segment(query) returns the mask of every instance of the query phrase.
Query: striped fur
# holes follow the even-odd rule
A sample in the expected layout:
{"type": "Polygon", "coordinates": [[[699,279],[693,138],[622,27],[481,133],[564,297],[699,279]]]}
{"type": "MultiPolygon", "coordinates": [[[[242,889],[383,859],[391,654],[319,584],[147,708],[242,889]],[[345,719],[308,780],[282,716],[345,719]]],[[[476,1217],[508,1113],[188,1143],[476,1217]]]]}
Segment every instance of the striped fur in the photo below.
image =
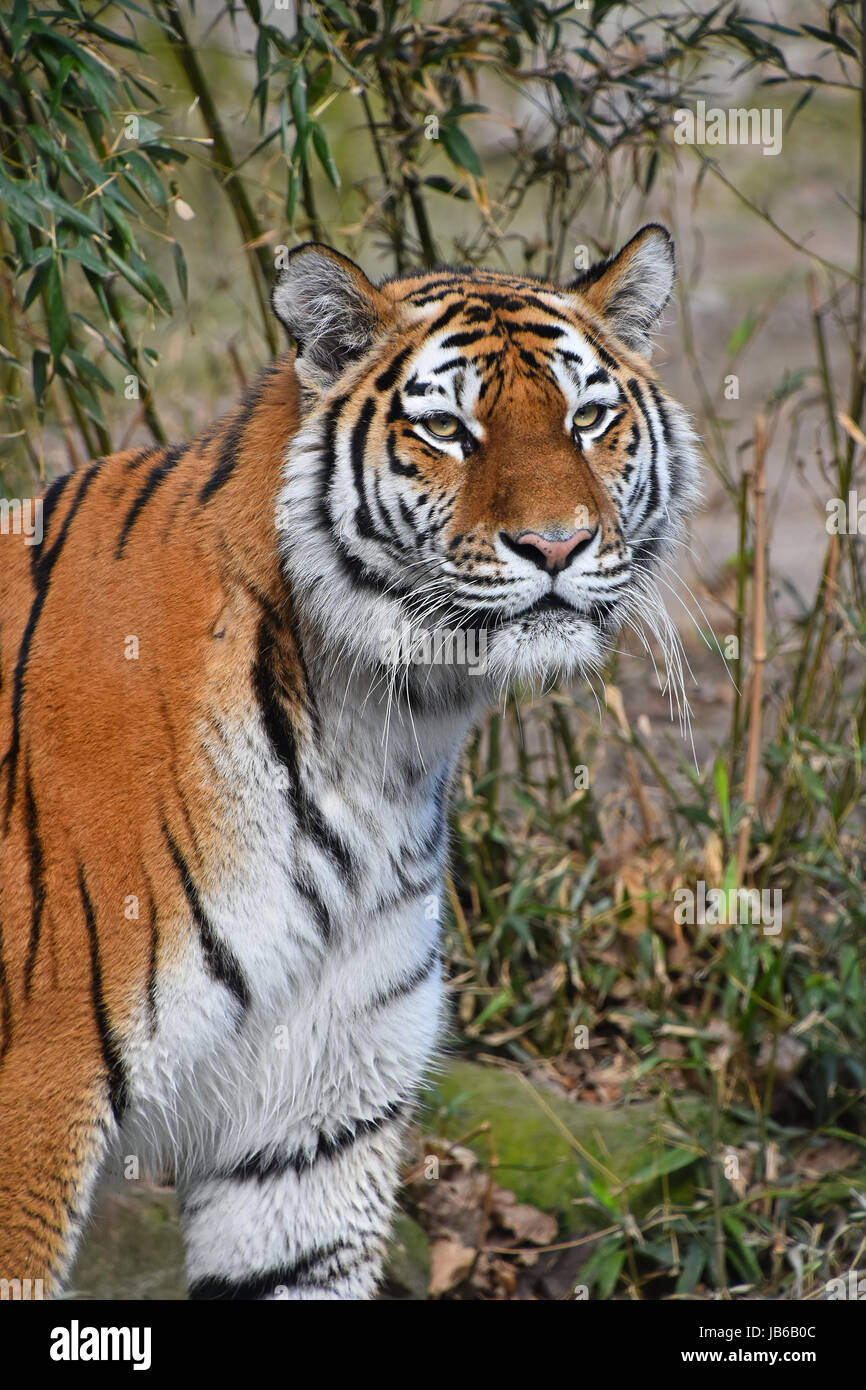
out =
{"type": "Polygon", "coordinates": [[[376,1289],[395,1198],[403,1132],[441,1029],[443,986],[438,942],[449,786],[465,735],[506,681],[592,671],[630,607],[645,604],[651,572],[694,498],[695,447],[683,412],[661,392],[642,352],[669,290],[672,258],[665,233],[650,227],[597,273],[568,289],[490,272],[447,269],[373,287],[352,263],[323,247],[300,248],[275,288],[273,305],[299,346],[266,370],[234,412],[190,444],[118,453],[54,482],[44,496],[42,544],[0,536],[0,1277],[39,1277],[62,1288],[103,1161],[136,1155],[142,1170],[171,1171],[177,1180],[192,1296],[207,1298],[370,1298],[376,1289]],[[488,665],[426,664],[387,654],[389,633],[433,630],[484,633],[488,665]],[[530,535],[559,548],[586,532],[568,565],[546,569],[530,535]]]}

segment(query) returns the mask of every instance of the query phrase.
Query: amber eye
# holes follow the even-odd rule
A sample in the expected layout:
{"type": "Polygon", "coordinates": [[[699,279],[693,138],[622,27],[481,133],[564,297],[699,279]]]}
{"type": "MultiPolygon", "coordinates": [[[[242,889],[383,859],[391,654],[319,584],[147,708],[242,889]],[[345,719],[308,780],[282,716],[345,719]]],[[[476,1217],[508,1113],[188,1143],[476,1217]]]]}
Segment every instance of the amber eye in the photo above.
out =
{"type": "Polygon", "coordinates": [[[461,427],[460,422],[456,417],[446,413],[438,413],[424,417],[423,424],[427,431],[439,439],[446,440],[453,440],[459,435],[461,427]]]}
{"type": "Polygon", "coordinates": [[[581,406],[575,411],[572,424],[574,429],[581,430],[590,428],[599,422],[604,411],[603,405],[596,403],[581,406]]]}

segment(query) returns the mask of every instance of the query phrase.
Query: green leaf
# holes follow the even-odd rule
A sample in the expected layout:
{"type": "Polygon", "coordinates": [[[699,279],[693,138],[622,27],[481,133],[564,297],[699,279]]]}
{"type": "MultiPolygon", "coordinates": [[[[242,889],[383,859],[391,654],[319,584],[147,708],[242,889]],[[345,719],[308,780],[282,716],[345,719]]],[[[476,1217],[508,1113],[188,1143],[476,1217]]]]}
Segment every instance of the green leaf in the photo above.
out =
{"type": "Polygon", "coordinates": [[[506,988],[498,992],[488,1003],[477,1018],[473,1020],[473,1028],[477,1029],[514,1001],[513,991],[506,988]]]}
{"type": "Polygon", "coordinates": [[[697,1161],[700,1155],[691,1150],[683,1148],[670,1148],[628,1177],[623,1184],[624,1189],[655,1181],[661,1176],[692,1165],[697,1161]]]}
{"type": "Polygon", "coordinates": [[[310,127],[312,134],[312,141],[317,156],[329,180],[335,189],[340,187],[340,176],[324,131],[318,123],[313,122],[310,127]]]}
{"type": "Polygon", "coordinates": [[[153,300],[166,314],[170,315],[172,306],[168,293],[162,281],[140,255],[133,251],[129,251],[129,264],[150,289],[153,300]]]}
{"type": "Polygon", "coordinates": [[[758,324],[758,317],[750,310],[742,321],[732,333],[726,345],[726,354],[733,358],[739,353],[752,337],[758,324]]]}
{"type": "Polygon", "coordinates": [[[714,766],[714,780],[725,837],[730,837],[731,831],[729,792],[727,772],[721,757],[717,756],[714,766]]]}
{"type": "Polygon", "coordinates": [[[41,349],[36,349],[33,354],[31,364],[34,396],[38,412],[41,420],[44,407],[44,400],[47,383],[47,370],[50,359],[48,353],[41,349]]]}
{"type": "Polygon", "coordinates": [[[696,1239],[689,1246],[676,1286],[675,1293],[680,1294],[692,1292],[696,1286],[701,1275],[706,1261],[706,1253],[696,1239]]]}
{"type": "Polygon", "coordinates": [[[123,260],[112,248],[107,247],[105,253],[108,260],[118,272],[137,292],[142,298],[158,307],[159,303],[144,277],[137,272],[128,262],[123,260]]]}
{"type": "Polygon", "coordinates": [[[40,205],[49,207],[53,211],[58,222],[65,223],[99,237],[103,236],[102,228],[92,218],[67,202],[51,190],[42,188],[35,196],[40,205]]]}
{"type": "Polygon", "coordinates": [[[94,274],[103,279],[108,278],[111,273],[109,269],[105,264],[92,250],[89,245],[83,242],[79,242],[74,245],[61,248],[61,254],[64,259],[71,259],[81,264],[94,274]]]}
{"type": "Polygon", "coordinates": [[[813,799],[823,804],[827,804],[828,798],[821,779],[808,763],[804,762],[800,768],[800,775],[804,788],[813,799]]]}
{"type": "Polygon", "coordinates": [[[482,176],[482,170],[478,155],[465,135],[458,127],[442,124],[440,128],[440,139],[444,149],[454,164],[470,173],[473,177],[480,180],[482,176]]]}
{"type": "Polygon", "coordinates": [[[739,1252],[749,1277],[756,1282],[761,1282],[761,1270],[751,1246],[746,1243],[746,1231],[741,1221],[730,1211],[722,1210],[722,1220],[725,1228],[734,1243],[735,1250],[739,1252]]]}
{"type": "Polygon", "coordinates": [[[290,98],[295,126],[299,136],[303,137],[306,133],[308,122],[307,91],[305,71],[300,66],[296,72],[290,88],[290,98]]]}
{"type": "Polygon", "coordinates": [[[145,190],[152,204],[162,210],[167,209],[167,197],[162,181],[154,169],[148,157],[139,151],[129,150],[124,153],[125,160],[131,165],[145,190]]]}
{"type": "Polygon", "coordinates": [[[596,1288],[597,1296],[601,1301],[610,1297],[616,1286],[626,1255],[626,1250],[620,1238],[616,1237],[602,1242],[584,1266],[581,1272],[580,1281],[596,1288]]]}
{"type": "Polygon", "coordinates": [[[188,302],[188,278],[187,265],[182,247],[176,240],[173,244],[173,253],[176,275],[178,283],[184,302],[188,302]]]}
{"type": "Polygon", "coordinates": [[[826,42],[855,59],[860,59],[856,48],[846,39],[836,32],[808,24],[802,24],[802,29],[819,40],[826,42]]]}
{"type": "Polygon", "coordinates": [[[52,357],[56,363],[61,356],[68,337],[69,325],[58,261],[55,259],[50,263],[46,280],[46,311],[48,319],[49,339],[52,357]]]}
{"type": "Polygon", "coordinates": [[[50,247],[39,248],[46,252],[46,256],[36,267],[30,281],[22,302],[22,309],[26,310],[40,293],[47,279],[50,270],[52,259],[52,252],[50,247]]]}
{"type": "Polygon", "coordinates": [[[38,126],[28,125],[27,130],[36,145],[63,170],[79,184],[83,186],[83,182],[79,170],[70,159],[68,155],[49,132],[38,126]]]}
{"type": "Polygon", "coordinates": [[[308,90],[307,97],[310,108],[315,109],[317,104],[325,94],[332,80],[333,66],[330,59],[324,59],[319,65],[308,84],[308,90]]]}
{"type": "Polygon", "coordinates": [[[112,383],[99,368],[82,353],[75,350],[68,350],[67,356],[77,370],[79,377],[83,377],[92,381],[104,391],[112,392],[114,388],[112,383]]]}

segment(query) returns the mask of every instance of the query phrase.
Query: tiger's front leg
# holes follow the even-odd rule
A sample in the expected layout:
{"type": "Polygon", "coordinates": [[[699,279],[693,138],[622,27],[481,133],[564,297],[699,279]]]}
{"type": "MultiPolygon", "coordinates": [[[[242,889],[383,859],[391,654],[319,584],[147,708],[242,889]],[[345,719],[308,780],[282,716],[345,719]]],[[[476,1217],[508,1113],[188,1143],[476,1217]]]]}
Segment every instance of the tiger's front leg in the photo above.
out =
{"type": "Polygon", "coordinates": [[[229,1170],[204,1173],[178,1188],[190,1295],[194,1299],[327,1299],[364,1300],[373,1297],[380,1277],[398,1181],[405,1117],[395,1106],[320,1139],[315,1152],[252,1154],[229,1170]]]}

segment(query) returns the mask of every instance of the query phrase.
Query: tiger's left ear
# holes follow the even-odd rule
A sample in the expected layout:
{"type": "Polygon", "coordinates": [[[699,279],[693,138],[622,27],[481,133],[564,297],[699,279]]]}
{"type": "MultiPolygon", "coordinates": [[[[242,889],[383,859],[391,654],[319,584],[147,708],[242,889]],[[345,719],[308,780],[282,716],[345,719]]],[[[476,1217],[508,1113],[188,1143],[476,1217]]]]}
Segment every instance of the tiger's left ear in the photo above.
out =
{"type": "Polygon", "coordinates": [[[644,356],[649,357],[652,345],[651,334],[657,326],[671,293],[675,276],[674,244],[667,230],[659,224],[647,224],[616,255],[589,268],[568,285],[568,289],[577,292],[625,345],[644,356]]]}
{"type": "Polygon", "coordinates": [[[292,250],[272,289],[271,302],[274,312],[297,344],[296,368],[304,386],[316,392],[327,390],[351,364],[365,354],[389,324],[393,310],[388,300],[374,286],[355,263],[330,247],[311,241],[292,250]]]}

